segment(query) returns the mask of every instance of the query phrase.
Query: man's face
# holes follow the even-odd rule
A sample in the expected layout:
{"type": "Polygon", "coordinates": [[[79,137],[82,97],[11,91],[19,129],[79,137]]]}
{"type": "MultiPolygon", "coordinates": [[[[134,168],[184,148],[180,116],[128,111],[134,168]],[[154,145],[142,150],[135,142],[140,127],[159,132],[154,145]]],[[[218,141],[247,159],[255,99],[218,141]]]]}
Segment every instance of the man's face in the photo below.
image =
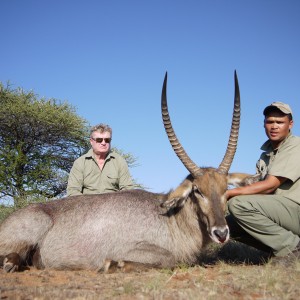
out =
{"type": "Polygon", "coordinates": [[[269,114],[265,116],[264,125],[265,131],[267,136],[271,142],[273,146],[274,149],[276,149],[284,139],[288,136],[289,132],[293,125],[293,121],[289,120],[288,116],[276,111],[274,111],[269,113],[269,114]]]}
{"type": "Polygon", "coordinates": [[[110,132],[106,132],[106,131],[101,133],[97,131],[96,131],[92,133],[92,137],[90,138],[90,142],[93,150],[96,155],[106,154],[109,152],[110,148],[111,140],[111,136],[110,132]]]}

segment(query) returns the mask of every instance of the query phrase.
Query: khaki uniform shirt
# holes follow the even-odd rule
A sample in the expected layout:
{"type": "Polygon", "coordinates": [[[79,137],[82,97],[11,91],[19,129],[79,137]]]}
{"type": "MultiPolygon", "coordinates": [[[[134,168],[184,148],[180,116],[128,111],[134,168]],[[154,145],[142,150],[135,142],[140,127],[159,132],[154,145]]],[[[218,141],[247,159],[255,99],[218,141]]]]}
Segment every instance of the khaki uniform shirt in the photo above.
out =
{"type": "Polygon", "coordinates": [[[286,197],[300,204],[300,138],[289,134],[287,138],[282,142],[277,150],[274,150],[271,145],[270,141],[265,142],[261,148],[264,151],[258,161],[256,166],[257,172],[261,174],[263,180],[268,174],[274,176],[287,178],[288,180],[278,187],[274,194],[281,195],[286,197]]]}
{"type": "Polygon", "coordinates": [[[133,188],[133,184],[126,161],[122,156],[115,152],[112,151],[107,155],[102,171],[97,164],[92,148],[86,154],[78,158],[74,163],[70,172],[68,181],[67,194],[69,196],[85,194],[96,194],[112,192],[133,188]]]}

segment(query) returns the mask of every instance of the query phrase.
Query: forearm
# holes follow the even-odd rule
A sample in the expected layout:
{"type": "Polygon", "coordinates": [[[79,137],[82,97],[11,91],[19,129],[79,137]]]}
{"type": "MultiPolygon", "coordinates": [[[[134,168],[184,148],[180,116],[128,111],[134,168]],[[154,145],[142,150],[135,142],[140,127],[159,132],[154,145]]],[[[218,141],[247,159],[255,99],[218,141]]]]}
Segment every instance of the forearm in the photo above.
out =
{"type": "Polygon", "coordinates": [[[67,196],[69,196],[82,195],[82,189],[80,189],[77,187],[68,186],[67,189],[67,196]]]}
{"type": "Polygon", "coordinates": [[[82,184],[79,183],[75,176],[71,173],[70,173],[68,181],[67,190],[67,196],[71,196],[80,195],[82,194],[82,184]]]}
{"type": "Polygon", "coordinates": [[[122,171],[119,180],[119,189],[122,190],[132,189],[133,187],[133,182],[131,176],[127,167],[125,167],[122,171]]]}
{"type": "Polygon", "coordinates": [[[80,195],[82,194],[83,182],[82,177],[82,173],[74,167],[73,167],[70,172],[68,180],[67,191],[67,195],[70,196],[80,195]]]}
{"type": "Polygon", "coordinates": [[[229,199],[235,196],[241,195],[245,195],[262,194],[269,194],[273,192],[273,189],[267,189],[259,187],[252,185],[249,186],[241,187],[228,190],[226,192],[227,199],[229,199]]]}
{"type": "Polygon", "coordinates": [[[235,196],[242,195],[264,194],[270,194],[274,192],[285,180],[284,178],[280,178],[273,176],[268,176],[265,180],[254,183],[253,184],[242,187],[235,188],[230,190],[227,190],[226,195],[227,199],[229,199],[235,196]]]}

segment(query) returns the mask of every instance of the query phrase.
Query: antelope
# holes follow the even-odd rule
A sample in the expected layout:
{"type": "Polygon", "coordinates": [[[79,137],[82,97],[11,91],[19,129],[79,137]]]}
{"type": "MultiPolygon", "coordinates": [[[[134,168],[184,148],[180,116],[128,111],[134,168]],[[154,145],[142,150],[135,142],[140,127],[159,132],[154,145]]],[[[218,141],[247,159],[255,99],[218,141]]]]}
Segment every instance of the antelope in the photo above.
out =
{"type": "Polygon", "coordinates": [[[197,262],[200,252],[209,242],[224,243],[229,240],[229,231],[225,218],[226,199],[224,195],[229,184],[240,185],[247,184],[253,180],[250,175],[241,173],[228,173],[237,147],[240,119],[240,95],[237,75],[235,71],[234,75],[235,87],[234,106],[230,137],[224,157],[218,168],[200,168],[191,160],[179,141],[172,126],[168,110],[166,90],[167,90],[167,72],[165,76],[162,89],[161,108],[163,122],[170,144],[180,160],[189,172],[185,180],[175,189],[167,193],[155,193],[137,189],[104,194],[73,196],[44,203],[31,204],[14,212],[0,224],[0,262],[5,272],[20,271],[24,266],[31,265],[40,269],[49,268],[60,270],[72,270],[85,269],[108,272],[119,268],[128,269],[135,265],[139,267],[173,268],[179,263],[193,264],[197,262]]]}

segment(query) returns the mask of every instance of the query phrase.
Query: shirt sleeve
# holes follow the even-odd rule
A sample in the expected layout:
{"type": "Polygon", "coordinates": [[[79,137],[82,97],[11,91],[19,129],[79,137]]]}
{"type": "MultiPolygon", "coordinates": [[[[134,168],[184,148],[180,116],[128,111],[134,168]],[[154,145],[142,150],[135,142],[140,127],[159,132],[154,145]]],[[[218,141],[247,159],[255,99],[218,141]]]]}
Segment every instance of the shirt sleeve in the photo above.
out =
{"type": "Polygon", "coordinates": [[[133,189],[134,186],[132,180],[127,163],[125,160],[126,159],[121,158],[119,162],[120,164],[120,169],[119,176],[120,174],[119,181],[119,188],[120,190],[124,190],[133,189]]]}
{"type": "Polygon", "coordinates": [[[67,196],[69,196],[82,195],[83,193],[83,167],[79,160],[76,160],[73,165],[70,172],[68,180],[67,191],[67,196]]]}
{"type": "Polygon", "coordinates": [[[285,149],[279,152],[276,156],[274,160],[271,164],[268,172],[270,175],[284,177],[289,179],[293,182],[295,182],[300,176],[300,161],[299,157],[300,149],[299,145],[295,144],[297,145],[290,145],[285,149]]]}

